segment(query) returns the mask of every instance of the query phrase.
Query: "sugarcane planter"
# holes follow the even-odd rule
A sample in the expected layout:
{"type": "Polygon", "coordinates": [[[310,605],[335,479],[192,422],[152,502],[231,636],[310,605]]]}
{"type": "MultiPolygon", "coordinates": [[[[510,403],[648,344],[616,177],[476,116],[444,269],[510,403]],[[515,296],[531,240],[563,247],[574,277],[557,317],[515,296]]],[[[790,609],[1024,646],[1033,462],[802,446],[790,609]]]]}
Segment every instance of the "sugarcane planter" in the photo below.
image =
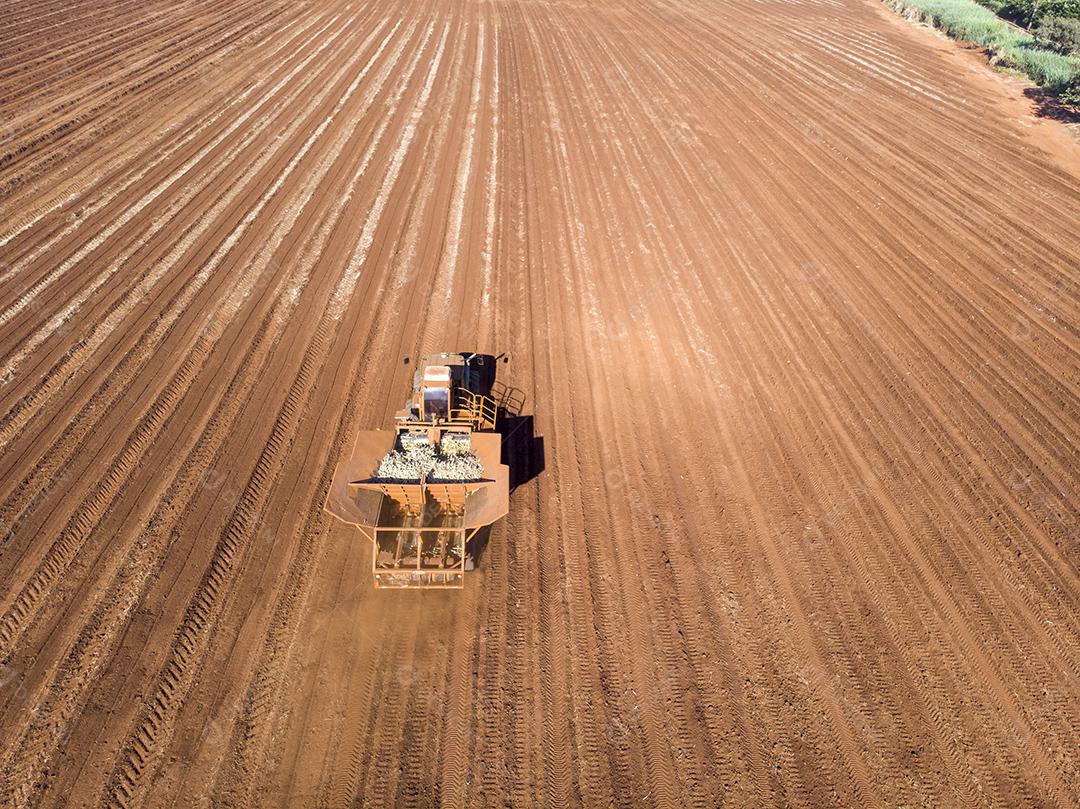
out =
{"type": "Polygon", "coordinates": [[[508,513],[509,467],[501,462],[502,437],[496,430],[502,402],[510,389],[495,382],[496,357],[475,354],[447,353],[420,358],[411,396],[396,415],[394,428],[360,432],[350,454],[337,465],[324,508],[334,516],[357,527],[373,544],[372,565],[376,588],[462,588],[466,571],[474,565],[468,549],[476,533],[508,513]]]}

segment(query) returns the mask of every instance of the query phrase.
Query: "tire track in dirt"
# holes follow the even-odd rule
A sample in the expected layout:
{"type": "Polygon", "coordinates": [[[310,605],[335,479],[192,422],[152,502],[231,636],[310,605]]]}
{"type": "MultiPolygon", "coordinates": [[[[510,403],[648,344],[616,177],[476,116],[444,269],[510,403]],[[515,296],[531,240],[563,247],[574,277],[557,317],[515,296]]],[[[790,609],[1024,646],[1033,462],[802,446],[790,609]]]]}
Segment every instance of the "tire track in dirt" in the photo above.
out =
{"type": "MultiPolygon", "coordinates": [[[[181,372],[169,387],[167,397],[158,400],[154,409],[143,415],[141,435],[128,441],[121,455],[112,464],[106,488],[99,489],[71,519],[58,541],[50,550],[35,575],[5,614],[0,625],[0,657],[4,656],[20,630],[32,617],[33,605],[41,600],[51,584],[60,576],[120,488],[125,478],[137,464],[170,411],[184,395],[219,337],[222,330],[246,298],[255,281],[269,264],[271,255],[294,223],[345,142],[340,138],[337,150],[305,181],[306,199],[295,207],[292,219],[280,226],[268,243],[273,246],[263,250],[263,261],[250,266],[215,311],[208,313],[208,325],[187,357],[181,372]]],[[[251,210],[240,227],[232,233],[215,254],[220,261],[278,191],[347,101],[366,74],[365,69],[339,101],[334,111],[315,129],[276,180],[251,210]]],[[[208,278],[217,265],[210,263],[199,272],[203,278],[208,278]]],[[[301,117],[294,125],[294,131],[300,131],[301,117]]],[[[187,307],[177,307],[177,315],[187,307]]]]}
{"type": "MultiPolygon", "coordinates": [[[[100,124],[90,130],[79,125],[84,121],[92,120],[110,106],[109,101],[101,101],[77,110],[68,110],[70,117],[55,124],[0,157],[0,176],[7,165],[19,165],[22,169],[21,174],[0,179],[0,187],[4,194],[9,194],[27,182],[57,164],[69,155],[87,147],[94,141],[116,130],[126,120],[140,112],[139,98],[131,98],[139,90],[167,92],[180,86],[184,73],[201,59],[201,52],[197,51],[156,71],[141,76],[127,85],[113,100],[112,106],[117,109],[100,124]],[[17,160],[27,152],[34,154],[36,159],[30,166],[17,160]],[[53,144],[52,148],[42,148],[48,144],[53,144]]],[[[221,41],[234,40],[254,32],[271,21],[272,11],[263,20],[243,22],[227,30],[224,36],[208,41],[203,47],[207,50],[217,47],[221,41]]]]}
{"type": "Polygon", "coordinates": [[[228,583],[256,526],[277,471],[289,445],[289,437],[303,413],[331,337],[331,327],[340,320],[357,281],[391,190],[398,180],[400,170],[433,87],[434,79],[443,55],[449,28],[445,26],[419,99],[410,116],[354,252],[305,353],[300,371],[291,387],[251,479],[215,549],[214,556],[182,624],[154,697],[134,730],[108,788],[109,802],[126,807],[145,784],[143,773],[147,762],[169,736],[172,716],[196,672],[197,651],[205,644],[228,593],[228,583]]]}
{"type": "MultiPolygon", "coordinates": [[[[175,23],[176,9],[171,9],[123,27],[110,27],[97,37],[85,38],[76,45],[65,48],[56,47],[57,42],[35,61],[44,68],[37,72],[45,74],[35,84],[31,71],[35,62],[28,54],[23,56],[18,73],[19,80],[17,90],[13,89],[11,96],[0,96],[0,104],[10,110],[17,110],[30,105],[40,108],[48,104],[47,97],[49,92],[78,83],[92,66],[95,74],[100,75],[118,66],[130,65],[141,53],[152,52],[160,45],[158,38],[175,23]],[[158,20],[162,20],[162,25],[153,25],[158,20]],[[134,36],[123,36],[129,32],[134,32],[134,36]],[[172,14],[173,18],[166,19],[166,14],[172,14]]],[[[223,54],[237,46],[233,45],[221,50],[223,54]]],[[[192,9],[184,9],[183,14],[192,14],[192,9]]]]}
{"type": "MultiPolygon", "coordinates": [[[[480,564],[482,597],[478,613],[465,612],[465,625],[495,626],[505,612],[505,633],[476,643],[475,664],[484,677],[473,682],[466,654],[448,660],[446,692],[462,688],[483,711],[473,708],[469,761],[492,762],[466,791],[466,800],[480,802],[478,779],[486,794],[508,794],[513,804],[539,804],[550,791],[544,789],[545,761],[557,760],[558,744],[551,738],[561,730],[561,708],[552,700],[551,718],[546,722],[540,708],[541,699],[559,691],[560,667],[553,656],[544,656],[540,648],[550,635],[544,611],[564,603],[559,593],[543,594],[540,566],[541,502],[539,491],[513,493],[511,515],[504,529],[495,526],[480,564]]],[[[483,281],[482,290],[468,294],[469,301],[480,295],[481,310],[478,316],[479,348],[514,354],[512,381],[536,400],[539,343],[525,337],[534,334],[532,290],[528,286],[528,247],[530,195],[510,191],[529,188],[526,167],[530,154],[518,89],[519,53],[513,38],[499,32],[509,30],[514,16],[505,8],[499,8],[493,21],[495,73],[491,92],[501,91],[492,118],[490,173],[504,178],[496,216],[506,229],[506,237],[485,238],[480,267],[485,272],[488,244],[495,250],[494,279],[483,281]],[[503,120],[510,139],[498,136],[503,120]],[[513,301],[523,305],[515,316],[513,301]],[[492,281],[497,294],[490,295],[492,281]]],[[[572,776],[568,765],[559,776],[572,776]]],[[[448,713],[442,724],[452,720],[448,713]]]]}
{"type": "MultiPolygon", "coordinates": [[[[394,263],[395,272],[376,294],[380,309],[372,318],[374,325],[372,335],[365,340],[365,348],[360,354],[384,354],[386,349],[374,348],[388,339],[386,324],[392,322],[395,316],[394,311],[400,304],[395,304],[391,294],[400,299],[404,281],[412,272],[411,268],[419,235],[417,227],[422,220],[419,216],[409,216],[410,225],[394,263]]],[[[328,775],[327,784],[333,784],[341,780],[342,786],[333,790],[335,797],[330,803],[338,806],[355,787],[344,785],[354,783],[358,776],[356,764],[347,769],[344,776],[328,775]]],[[[425,210],[437,175],[433,172],[429,175],[432,179],[420,194],[414,206],[417,211],[425,210]]],[[[268,663],[259,668],[265,673],[259,675],[260,680],[277,679],[271,672],[276,665],[268,663]]],[[[349,702],[348,711],[365,708],[365,702],[349,702]]],[[[441,143],[446,137],[446,127],[444,123],[439,135],[435,136],[435,143],[441,143]]],[[[352,727],[362,723],[359,719],[348,718],[342,725],[352,727]]],[[[331,750],[340,748],[336,742],[330,745],[331,750]]],[[[370,682],[370,672],[364,681],[370,682]]],[[[243,739],[243,744],[248,744],[250,739],[243,739]]],[[[249,781],[248,791],[254,785],[249,781]]],[[[366,371],[361,378],[367,378],[366,371]]],[[[260,723],[253,723],[257,729],[260,723]]],[[[262,733],[269,732],[267,727],[262,733]]],[[[235,751],[232,755],[241,755],[235,751]]],[[[309,535],[308,529],[304,535],[309,535]]],[[[232,781],[232,775],[227,781],[232,781]]]]}
{"type": "MultiPolygon", "coordinates": [[[[367,757],[359,754],[360,744],[370,745],[376,714],[368,714],[370,719],[365,720],[364,705],[350,700],[345,709],[347,713],[337,729],[351,733],[356,742],[346,748],[335,733],[327,747],[331,751],[351,749],[353,753],[349,760],[339,764],[333,753],[323,756],[322,768],[326,775],[321,794],[334,805],[341,805],[350,793],[364,794],[367,787],[367,757]],[[366,731],[360,734],[359,727],[367,727],[366,731]],[[339,777],[332,774],[344,771],[339,777]]],[[[375,292],[380,307],[372,317],[375,330],[365,340],[364,354],[385,352],[385,348],[369,349],[373,338],[376,346],[389,337],[385,324],[393,321],[400,305],[386,295],[392,289],[395,296],[401,296],[404,284],[415,276],[411,283],[422,284],[426,279],[416,276],[412,266],[419,234],[418,224],[427,221],[419,214],[426,210],[438,173],[430,173],[431,182],[426,183],[407,215],[408,227],[403,241],[394,251],[392,276],[375,292]]],[[[373,659],[365,661],[363,680],[367,685],[359,688],[370,688],[376,677],[389,686],[400,677],[411,683],[411,666],[400,666],[397,661],[379,654],[380,667],[376,670],[373,659]]],[[[439,150],[446,137],[449,120],[444,117],[440,124],[438,133],[429,138],[420,164],[427,160],[433,142],[439,150]]],[[[408,780],[407,775],[395,782],[379,780],[373,788],[393,793],[408,780]]],[[[386,747],[378,760],[384,767],[388,756],[396,755],[392,747],[386,747]]],[[[295,772],[303,771],[299,751],[289,767],[295,772]]],[[[452,75],[460,75],[459,68],[451,68],[452,75]]]]}
{"type": "MultiPolygon", "coordinates": [[[[244,186],[236,186],[217,200],[214,206],[200,217],[203,226],[196,225],[186,234],[165,260],[161,261],[134,286],[130,289],[120,303],[113,305],[106,319],[64,356],[59,364],[6,414],[0,422],[0,446],[5,445],[47,401],[49,397],[65,385],[79,368],[83,360],[99,348],[109,337],[118,325],[172,268],[177,261],[218,216],[244,190],[244,186]]],[[[249,174],[254,175],[276,156],[271,144],[265,147],[259,159],[250,167],[249,174]]],[[[232,147],[234,155],[253,141],[262,129],[247,132],[241,143],[232,147]]],[[[7,379],[14,372],[17,362],[13,360],[8,365],[7,379]]],[[[48,323],[45,331],[55,330],[60,324],[48,323]]],[[[207,153],[223,141],[216,139],[207,149],[207,153]]],[[[181,209],[189,197],[185,196],[176,208],[181,209]]],[[[33,338],[31,343],[41,343],[46,337],[33,338]]],[[[204,272],[195,278],[205,280],[209,273],[204,272]]],[[[285,131],[290,135],[296,131],[295,125],[285,131]]],[[[308,103],[308,112],[315,107],[314,103],[308,103]]],[[[15,355],[15,360],[22,360],[21,352],[15,355]]],[[[116,268],[110,268],[105,275],[110,275],[116,268]]],[[[174,177],[182,177],[184,172],[177,172],[174,177]]],[[[95,238],[93,248],[101,243],[95,238]]],[[[121,264],[126,255],[117,264],[121,264]]]]}
{"type": "MultiPolygon", "coordinates": [[[[647,794],[663,805],[706,805],[705,796],[694,793],[695,785],[702,783],[700,772],[675,775],[673,762],[668,759],[667,752],[678,741],[660,730],[664,722],[654,694],[657,677],[656,670],[646,673],[639,669],[634,675],[634,684],[625,691],[634,696],[612,720],[608,735],[643,751],[645,757],[644,768],[651,776],[647,794]],[[676,797],[677,781],[690,789],[692,794],[676,797]]],[[[650,643],[645,633],[655,607],[646,603],[646,593],[628,581],[615,595],[622,600],[616,611],[627,618],[627,627],[641,627],[642,632],[628,644],[638,649],[647,649],[650,643]]],[[[589,97],[576,100],[576,89],[565,87],[562,95],[571,100],[569,110],[605,108],[602,99],[590,91],[603,81],[603,73],[589,78],[587,55],[597,44],[582,42],[576,53],[567,53],[566,62],[575,64],[587,80],[583,82],[589,97]]],[[[623,274],[614,272],[599,314],[604,324],[612,322],[608,310],[635,312],[638,294],[623,295],[620,303],[616,296],[623,286],[623,274]]],[[[610,116],[599,117],[603,130],[599,137],[580,138],[583,157],[572,162],[591,167],[604,164],[595,144],[618,143],[618,133],[606,127],[610,116]]],[[[597,174],[591,183],[599,196],[587,207],[605,211],[602,227],[607,229],[620,220],[613,201],[613,194],[604,176],[597,174]]],[[[600,361],[596,380],[589,386],[593,390],[606,390],[603,405],[597,404],[592,410],[598,413],[608,412],[619,397],[613,393],[612,381],[606,372],[609,361],[600,361]]],[[[609,230],[605,242],[614,245],[611,254],[603,254],[595,261],[599,266],[614,267],[620,262],[618,256],[632,254],[633,250],[618,230],[609,230]]],[[[641,562],[631,547],[621,551],[614,543],[609,549],[611,569],[622,572],[639,568],[641,562]],[[635,556],[631,563],[619,558],[625,555],[635,556]]],[[[608,487],[612,481],[621,484],[626,473],[612,457],[601,461],[601,467],[610,470],[596,486],[608,487]]],[[[599,537],[614,536],[618,518],[613,509],[608,508],[604,523],[586,532],[599,537]]],[[[644,334],[653,334],[647,313],[642,312],[639,324],[644,334]]],[[[632,177],[631,166],[617,159],[618,176],[632,177]]],[[[690,759],[689,743],[684,741],[685,747],[678,750],[678,758],[690,759]]],[[[593,429],[594,434],[605,432],[599,422],[593,429]]],[[[634,457],[642,453],[631,450],[622,457],[634,457]]],[[[638,525],[636,531],[655,529],[638,525]]],[[[650,627],[649,634],[664,630],[650,627]]],[[[610,580],[597,586],[611,587],[610,580]]],[[[593,547],[602,548],[604,543],[596,542],[593,547]]]]}
{"type": "MultiPolygon", "coordinates": [[[[185,206],[201,190],[200,186],[191,183],[187,176],[192,168],[200,164],[228,137],[241,129],[259,108],[253,105],[247,112],[239,116],[233,123],[127,210],[46,275],[27,288],[19,298],[0,313],[0,327],[33,302],[40,292],[56,281],[111,239],[113,235],[133,220],[181,180],[188,179],[188,185],[183,194],[178,196],[164,215],[153,223],[157,228],[185,206]]],[[[141,242],[133,241],[130,248],[101,273],[65,307],[22,344],[18,352],[8,358],[1,378],[6,381],[12,378],[20,363],[70,318],[83,302],[116,273],[131,256],[141,242]]],[[[327,40],[288,76],[264,97],[268,100],[275,95],[276,90],[319,54],[333,40],[327,40]]],[[[247,132],[248,139],[241,144],[249,143],[258,129],[247,132]]],[[[15,274],[21,268],[17,265],[8,271],[15,274]]],[[[143,238],[155,232],[153,227],[143,238]]],[[[139,174],[133,180],[142,179],[139,174]]],[[[127,189],[120,188],[118,194],[127,189]]]]}
{"type": "MultiPolygon", "coordinates": [[[[107,378],[106,384],[95,391],[78,415],[43,455],[0,510],[0,515],[7,525],[18,525],[18,520],[28,506],[39,501],[56,482],[59,474],[69,461],[96,421],[109,411],[124,389],[124,385],[151,356],[149,350],[125,357],[107,378]]],[[[266,118],[259,122],[258,129],[264,129],[270,119],[266,118]]],[[[294,91],[291,98],[297,97],[294,91]]]]}
{"type": "MultiPolygon", "coordinates": [[[[536,530],[539,536],[536,581],[540,609],[537,657],[544,667],[537,671],[537,704],[533,729],[540,753],[538,790],[543,804],[556,807],[582,803],[582,773],[576,756],[578,731],[572,707],[570,665],[564,651],[570,648],[570,584],[566,577],[565,544],[558,516],[558,488],[553,476],[542,477],[536,498],[552,505],[539,511],[536,530]]],[[[512,139],[509,152],[515,186],[521,190],[515,211],[525,305],[532,340],[517,347],[532,359],[525,372],[532,368],[535,412],[545,414],[542,423],[555,423],[566,408],[556,397],[548,397],[561,373],[554,368],[554,354],[544,349],[551,345],[551,332],[558,328],[559,311],[548,306],[548,291],[542,282],[554,264],[542,252],[549,213],[545,210],[542,167],[548,163],[540,128],[527,122],[544,120],[536,98],[525,90],[535,78],[532,43],[525,37],[511,38],[507,62],[511,79],[506,84],[511,113],[507,118],[512,139]]],[[[520,4],[506,11],[506,30],[518,32],[529,23],[520,4]]],[[[552,435],[545,449],[548,456],[560,437],[552,435]]]]}
{"type": "MultiPolygon", "coordinates": [[[[615,285],[623,290],[623,303],[611,307],[613,311],[633,312],[638,319],[639,327],[644,334],[653,335],[656,331],[647,311],[638,312],[639,303],[648,292],[644,291],[626,292],[626,279],[633,277],[632,266],[627,266],[624,270],[613,272],[615,285]]],[[[653,700],[646,694],[657,681],[655,673],[650,678],[639,675],[634,690],[637,695],[635,709],[645,711],[654,728],[663,723],[653,700]]],[[[613,252],[601,259],[602,265],[616,268],[638,249],[630,245],[620,230],[609,231],[606,241],[614,246],[613,252]]],[[[627,155],[620,142],[619,131],[617,127],[593,142],[613,144],[619,157],[617,161],[619,168],[618,176],[632,178],[637,167],[627,162],[627,155]]],[[[610,490],[620,491],[630,478],[626,469],[620,469],[617,463],[607,463],[603,465],[610,470],[604,477],[603,485],[610,490]]],[[[596,186],[603,192],[602,205],[607,209],[607,223],[617,223],[620,219],[614,208],[612,191],[606,188],[604,176],[595,179],[596,186]]],[[[642,202],[644,222],[654,220],[654,213],[650,210],[640,187],[635,187],[622,191],[619,198],[626,199],[626,193],[642,202]]],[[[643,566],[655,573],[649,580],[658,580],[662,578],[655,565],[660,560],[644,559],[635,555],[633,569],[643,566]]],[[[661,604],[650,604],[640,610],[642,617],[628,624],[632,626],[649,624],[647,616],[664,609],[661,604]]],[[[658,633],[663,637],[669,637],[671,624],[680,625],[676,622],[660,621],[650,627],[650,633],[658,633]]],[[[681,775],[679,780],[685,785],[693,786],[703,783],[700,771],[681,775]]],[[[601,43],[583,43],[581,54],[573,59],[580,66],[586,61],[584,54],[598,47],[603,48],[601,43]]],[[[645,528],[640,524],[644,515],[639,512],[635,514],[635,521],[639,523],[634,530],[652,532],[663,529],[650,523],[645,528]]],[[[589,107],[599,109],[604,106],[599,98],[592,98],[584,106],[579,102],[574,108],[584,109],[589,107]]],[[[615,387],[608,376],[604,373],[609,401],[615,401],[619,398],[612,392],[615,387]]],[[[618,454],[623,457],[639,457],[646,453],[639,449],[622,451],[618,454]]],[[[594,154],[582,163],[588,165],[603,165],[602,156],[594,154]]],[[[671,793],[673,789],[669,784],[666,796],[661,798],[661,803],[671,803],[675,801],[671,793]]],[[[686,760],[692,755],[688,746],[679,750],[678,758],[686,760]]],[[[682,803],[693,801],[702,805],[705,799],[699,796],[681,798],[682,803]]],[[[607,88],[609,92],[604,95],[608,98],[624,97],[622,92],[607,88]]],[[[635,648],[642,648],[649,643],[642,636],[635,643],[635,648]]],[[[642,354],[655,350],[657,346],[651,344],[640,349],[642,354]]],[[[615,513],[609,511],[608,518],[613,525],[617,522],[615,513]]],[[[673,640],[663,646],[673,650],[679,646],[673,640]]],[[[709,682],[708,675],[695,678],[698,683],[709,682]]],[[[662,254],[666,252],[663,244],[656,244],[655,249],[662,254]]],[[[611,315],[605,313],[604,322],[611,324],[611,315]]],[[[611,58],[609,65],[617,68],[617,59],[611,58]]],[[[671,505],[658,506],[665,512],[669,512],[671,505]]],[[[674,662],[668,659],[665,668],[674,667],[674,662]]],[[[656,748],[660,749],[675,740],[669,740],[656,748]]],[[[679,626],[679,633],[692,630],[679,626]]],[[[671,297],[676,298],[682,293],[673,291],[671,297]]],[[[612,116],[605,116],[600,119],[606,123],[612,116]]],[[[621,339],[626,339],[628,335],[620,330],[621,339]]],[[[672,695],[668,700],[679,700],[678,695],[672,695]]],[[[600,534],[609,533],[611,529],[606,527],[600,534]]],[[[656,772],[656,766],[649,766],[650,772],[656,772]]],[[[619,727],[621,734],[626,734],[626,728],[619,727]]],[[[723,738],[724,734],[718,733],[716,738],[723,738]]],[[[665,260],[672,261],[670,257],[665,256],[665,260]]],[[[650,243],[656,241],[650,237],[650,243]]],[[[624,562],[622,569],[627,569],[624,562]]],[[[624,208],[623,216],[627,215],[624,208]]]]}
{"type": "MultiPolygon", "coordinates": [[[[5,269],[0,276],[0,283],[6,283],[15,278],[27,267],[44,255],[50,255],[54,261],[53,249],[62,239],[84,226],[87,218],[98,213],[165,162],[173,155],[219,121],[234,107],[241,107],[249,95],[270,80],[269,74],[216,111],[206,116],[197,124],[190,126],[190,121],[182,120],[165,129],[160,140],[153,144],[156,156],[153,160],[131,166],[132,170],[106,194],[99,190],[94,199],[78,207],[80,216],[61,228],[46,241],[39,244],[5,269]],[[177,138],[169,138],[186,124],[189,131],[177,138]]],[[[39,209],[35,217],[29,219],[0,239],[0,247],[34,226],[50,213],[75,201],[86,189],[85,185],[67,196],[39,209]]],[[[283,41],[268,55],[271,59],[310,29],[304,30],[283,41]]],[[[245,113],[233,122],[237,129],[247,118],[245,113]]],[[[110,167],[120,166],[125,159],[115,159],[109,163],[110,167]]],[[[319,31],[324,31],[333,23],[329,20],[319,31]]],[[[125,158],[131,164],[130,155],[125,158]]],[[[105,175],[103,171],[98,180],[105,175]]]]}
{"type": "MultiPolygon", "coordinates": [[[[613,647],[617,633],[611,622],[612,607],[605,588],[592,582],[611,576],[605,561],[593,551],[570,542],[565,555],[568,609],[578,625],[571,635],[574,652],[571,665],[576,694],[593,696],[592,704],[573,699],[582,771],[582,799],[588,803],[600,802],[602,793],[615,795],[617,801],[625,803],[634,792],[641,793],[639,777],[632,777],[627,747],[604,744],[608,729],[622,709],[619,695],[625,694],[625,685],[615,671],[613,647]]],[[[574,187],[569,161],[570,144],[553,92],[553,49],[550,32],[535,23],[529,30],[542,91],[541,98],[546,121],[548,157],[556,171],[551,184],[558,190],[558,222],[556,250],[559,267],[574,268],[579,273],[590,266],[590,259],[582,241],[581,203],[574,187]]],[[[601,326],[595,293],[579,280],[570,287],[574,294],[584,297],[583,312],[564,313],[560,333],[582,335],[601,326]]],[[[563,537],[581,536],[587,525],[581,498],[566,493],[558,508],[563,537]]],[[[567,446],[553,448],[557,467],[574,469],[567,446]]],[[[567,471],[569,492],[585,490],[579,468],[576,475],[567,471]]],[[[582,419],[570,412],[570,434],[591,434],[577,423],[582,419]]],[[[587,368],[589,364],[578,357],[577,365],[587,368]]]]}
{"type": "MultiPolygon", "coordinates": [[[[270,337],[272,342],[274,335],[287,320],[289,301],[295,298],[296,290],[304,284],[303,273],[297,273],[302,277],[291,283],[293,294],[276,296],[279,305],[277,312],[267,318],[267,327],[260,332],[270,337]],[[270,327],[276,325],[276,329],[270,327]]],[[[337,158],[350,135],[352,131],[346,130],[322,162],[322,166],[307,178],[307,194],[309,198],[331,165],[337,158]]],[[[223,311],[217,316],[211,316],[208,320],[208,327],[199,340],[209,346],[216,342],[225,326],[230,320],[227,311],[223,311]]],[[[396,30],[386,36],[365,69],[359,73],[351,87],[353,91],[359,86],[367,71],[378,59],[396,30]]],[[[197,464],[186,464],[185,475],[189,481],[185,488],[190,492],[207,466],[197,464]]],[[[262,249],[267,259],[277,248],[286,233],[295,221],[295,216],[292,221],[279,227],[279,235],[275,237],[262,249]]],[[[144,548],[141,554],[144,558],[137,564],[128,563],[128,567],[141,570],[141,575],[144,579],[153,566],[150,560],[155,558],[145,550],[148,543],[144,543],[144,548]]],[[[248,292],[242,284],[232,290],[233,301],[224,301],[223,308],[236,307],[248,292]]],[[[231,401],[234,407],[245,399],[235,384],[228,390],[231,395],[225,401],[231,401]]],[[[194,358],[204,358],[208,352],[208,348],[199,351],[199,343],[188,359],[188,365],[194,367],[194,358]]],[[[339,101],[336,110],[323,122],[327,124],[348,100],[353,92],[347,92],[339,101]]],[[[98,643],[103,637],[115,637],[117,632],[101,632],[101,628],[107,624],[103,620],[95,623],[98,628],[98,643]]],[[[317,128],[309,137],[308,144],[312,144],[321,136],[323,128],[317,128]]],[[[290,166],[296,166],[307,150],[302,150],[299,154],[294,156],[290,166]]],[[[376,86],[371,91],[366,105],[370,106],[380,87],[376,86]]],[[[62,693],[70,700],[72,694],[70,683],[62,689],[62,693]]],[[[383,80],[389,74],[394,62],[390,61],[383,71],[383,80]]],[[[219,410],[214,414],[216,418],[228,423],[223,417],[227,411],[219,410]]],[[[368,38],[367,44],[373,43],[380,29],[376,29],[368,38]]],[[[252,363],[250,354],[247,362],[252,371],[257,370],[257,363],[252,363]]],[[[194,368],[185,375],[189,381],[195,376],[194,368]]],[[[250,373],[246,384],[249,389],[254,380],[250,373]]],[[[167,534],[168,525],[157,528],[159,532],[167,534]]],[[[133,588],[128,583],[129,591],[140,592],[141,586],[133,588]]],[[[398,57],[404,45],[404,39],[397,48],[398,57]]],[[[298,209],[303,207],[302,201],[294,206],[298,209]]],[[[367,49],[362,46],[357,52],[362,53],[367,49]]],[[[85,683],[91,678],[80,677],[85,683]]],[[[175,394],[173,398],[179,398],[181,391],[175,394]]],[[[312,262],[307,262],[306,266],[310,268],[312,262]]],[[[130,612],[132,604],[124,612],[130,612]]],[[[47,714],[51,715],[55,712],[50,710],[47,714]]],[[[153,522],[160,525],[159,520],[153,522]]],[[[179,390],[173,386],[172,390],[179,390]]],[[[220,437],[216,441],[220,444],[220,437]]]]}

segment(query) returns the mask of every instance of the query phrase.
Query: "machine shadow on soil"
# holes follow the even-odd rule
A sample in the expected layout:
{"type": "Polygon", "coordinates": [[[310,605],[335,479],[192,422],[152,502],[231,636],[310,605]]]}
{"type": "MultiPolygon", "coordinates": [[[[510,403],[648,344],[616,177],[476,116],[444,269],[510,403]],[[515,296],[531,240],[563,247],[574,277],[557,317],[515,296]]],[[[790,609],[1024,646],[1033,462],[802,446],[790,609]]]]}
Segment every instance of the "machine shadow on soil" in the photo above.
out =
{"type": "MultiPolygon", "coordinates": [[[[534,416],[516,415],[501,410],[497,430],[502,436],[502,463],[509,467],[509,479],[510,493],[531,481],[545,470],[544,437],[534,435],[534,416]]],[[[466,556],[477,567],[482,566],[482,559],[490,534],[491,526],[487,525],[481,528],[466,546],[466,556]]]]}

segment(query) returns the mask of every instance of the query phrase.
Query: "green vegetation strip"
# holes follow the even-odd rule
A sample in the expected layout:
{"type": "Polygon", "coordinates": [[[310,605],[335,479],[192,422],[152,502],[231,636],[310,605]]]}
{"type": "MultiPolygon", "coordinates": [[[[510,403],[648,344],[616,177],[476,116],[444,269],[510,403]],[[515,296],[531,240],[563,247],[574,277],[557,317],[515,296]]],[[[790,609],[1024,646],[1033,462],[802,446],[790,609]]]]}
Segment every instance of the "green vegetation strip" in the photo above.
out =
{"type": "Polygon", "coordinates": [[[1063,101],[1075,103],[1074,98],[1080,101],[1080,57],[1063,54],[1047,48],[1030,34],[1000,18],[988,9],[970,0],[884,0],[887,5],[906,17],[931,24],[952,37],[976,44],[988,50],[992,63],[1022,71],[1039,85],[1061,94],[1063,101]]]}

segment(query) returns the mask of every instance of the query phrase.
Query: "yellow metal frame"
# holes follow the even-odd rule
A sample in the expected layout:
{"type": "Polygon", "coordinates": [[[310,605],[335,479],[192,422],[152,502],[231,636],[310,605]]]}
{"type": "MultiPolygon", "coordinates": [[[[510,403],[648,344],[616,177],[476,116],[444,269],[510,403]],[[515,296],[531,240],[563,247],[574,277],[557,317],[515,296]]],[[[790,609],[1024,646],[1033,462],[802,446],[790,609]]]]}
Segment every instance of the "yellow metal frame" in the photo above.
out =
{"type": "Polygon", "coordinates": [[[464,389],[454,391],[458,398],[458,403],[465,406],[451,409],[451,420],[456,412],[464,416],[466,420],[472,422],[474,429],[482,430],[495,428],[497,416],[497,406],[494,400],[487,396],[464,389]]]}
{"type": "MultiPolygon", "coordinates": [[[[372,542],[372,570],[375,588],[391,589],[464,589],[465,549],[468,542],[476,535],[480,527],[470,529],[439,526],[413,527],[375,527],[371,533],[362,526],[357,526],[358,530],[372,542]],[[451,567],[423,567],[423,546],[421,537],[415,567],[399,567],[379,566],[378,561],[379,552],[378,537],[380,533],[418,534],[429,533],[453,533],[458,535],[459,562],[451,567]],[[444,583],[433,583],[437,577],[447,577],[444,583]],[[402,584],[388,583],[394,579],[403,580],[402,584]]],[[[445,557],[445,546],[442,551],[445,557]]]]}

